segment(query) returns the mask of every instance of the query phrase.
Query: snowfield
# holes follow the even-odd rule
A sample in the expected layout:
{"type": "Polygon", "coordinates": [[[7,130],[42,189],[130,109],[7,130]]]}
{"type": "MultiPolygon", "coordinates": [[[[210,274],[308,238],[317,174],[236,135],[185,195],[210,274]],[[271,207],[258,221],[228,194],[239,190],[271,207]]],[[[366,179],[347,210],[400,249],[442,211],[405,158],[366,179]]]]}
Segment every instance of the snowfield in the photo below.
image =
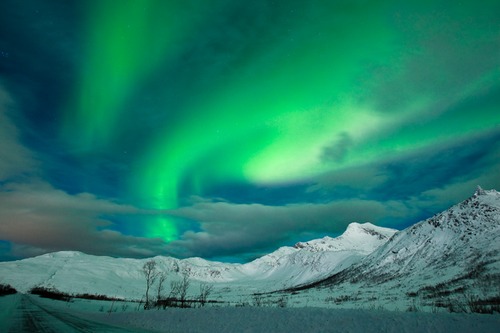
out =
{"type": "Polygon", "coordinates": [[[452,332],[456,333],[463,332],[493,332],[497,333],[500,326],[500,316],[447,314],[411,313],[359,310],[335,310],[320,308],[240,308],[226,307],[224,308],[185,309],[172,308],[165,311],[153,311],[138,313],[103,315],[93,318],[108,323],[143,329],[163,332],[182,333],[195,332],[204,333],[265,332],[282,333],[299,332],[303,333],[332,332],[350,332],[354,333],[389,332],[399,333],[408,332],[452,332]]]}
{"type": "MultiPolygon", "coordinates": [[[[268,332],[279,333],[299,332],[303,333],[332,332],[368,333],[373,332],[393,332],[397,333],[412,332],[450,332],[459,333],[465,332],[497,333],[500,326],[500,316],[496,315],[394,312],[377,310],[346,310],[319,308],[233,307],[228,306],[184,309],[176,308],[168,308],[164,310],[138,311],[134,304],[128,302],[125,310],[123,304],[106,302],[79,300],[69,303],[34,297],[34,302],[42,306],[49,311],[76,316],[85,320],[111,325],[138,332],[202,333],[254,333],[268,332]]],[[[14,296],[0,297],[0,329],[8,329],[8,320],[13,310],[10,306],[14,296]]],[[[74,332],[70,330],[60,333],[74,332]]]]}

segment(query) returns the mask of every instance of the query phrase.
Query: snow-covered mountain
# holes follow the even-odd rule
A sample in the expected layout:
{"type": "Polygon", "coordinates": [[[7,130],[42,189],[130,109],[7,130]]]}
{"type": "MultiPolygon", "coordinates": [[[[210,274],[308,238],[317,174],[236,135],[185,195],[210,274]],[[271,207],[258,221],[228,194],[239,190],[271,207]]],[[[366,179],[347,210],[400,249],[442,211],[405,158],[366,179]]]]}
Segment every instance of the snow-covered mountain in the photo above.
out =
{"type": "Polygon", "coordinates": [[[299,242],[293,247],[283,247],[272,253],[262,257],[242,267],[252,281],[265,280],[267,284],[273,281],[275,289],[293,286],[304,283],[301,281],[315,281],[344,269],[359,261],[387,241],[398,230],[379,227],[369,223],[351,223],[342,235],[335,238],[327,237],[307,242],[299,242]]]}
{"type": "Polygon", "coordinates": [[[327,236],[321,239],[309,241],[304,243],[302,242],[297,243],[294,247],[298,249],[306,249],[311,252],[328,251],[356,251],[364,254],[368,254],[372,252],[391,237],[397,231],[394,229],[385,228],[376,226],[370,223],[360,224],[356,222],[349,224],[345,232],[340,236],[336,238],[332,238],[327,236]]]}
{"type": "Polygon", "coordinates": [[[457,291],[478,290],[486,297],[497,297],[500,284],[500,193],[494,190],[484,190],[479,187],[473,196],[447,210],[397,233],[388,241],[358,263],[317,284],[321,286],[333,286],[345,283],[368,287],[373,286],[402,289],[409,294],[424,294],[427,298],[452,293],[457,291]]]}
{"type": "Polygon", "coordinates": [[[13,285],[19,291],[26,292],[34,286],[54,287],[61,291],[74,294],[90,293],[129,299],[141,299],[145,291],[145,280],[141,270],[145,262],[152,259],[156,262],[158,270],[168,274],[165,294],[169,292],[170,282],[181,280],[183,272],[189,271],[191,283],[189,294],[199,294],[199,283],[207,283],[213,286],[212,299],[238,301],[251,298],[253,294],[281,290],[293,291],[294,304],[322,306],[333,303],[342,307],[381,306],[385,308],[413,307],[417,297],[429,311],[438,307],[449,307],[470,303],[470,294],[493,306],[498,303],[500,280],[500,195],[497,191],[478,189],[473,196],[443,212],[401,231],[378,227],[368,223],[352,223],[340,237],[330,237],[298,243],[292,247],[284,247],[246,264],[234,264],[208,261],[200,258],[178,259],[160,256],[148,259],[129,259],[92,256],[77,252],[59,252],[17,261],[0,263],[0,283],[13,285]]]}
{"type": "MultiPolygon", "coordinates": [[[[208,283],[214,285],[215,292],[227,293],[227,291],[252,293],[277,290],[317,281],[356,263],[385,243],[397,231],[393,229],[378,227],[368,223],[352,223],[341,236],[334,238],[328,237],[297,244],[293,247],[282,247],[274,252],[246,264],[234,264],[208,261],[200,258],[178,259],[160,256],[152,258],[157,264],[157,269],[168,274],[167,283],[180,279],[183,272],[189,271],[190,278],[193,282],[208,283]]],[[[0,263],[0,283],[9,284],[22,292],[26,292],[35,286],[53,287],[63,292],[98,294],[129,299],[140,299],[144,294],[144,277],[140,271],[147,259],[134,259],[103,257],[87,255],[81,252],[63,251],[17,261],[0,263]]],[[[193,289],[199,286],[195,283],[191,283],[193,289]]]]}

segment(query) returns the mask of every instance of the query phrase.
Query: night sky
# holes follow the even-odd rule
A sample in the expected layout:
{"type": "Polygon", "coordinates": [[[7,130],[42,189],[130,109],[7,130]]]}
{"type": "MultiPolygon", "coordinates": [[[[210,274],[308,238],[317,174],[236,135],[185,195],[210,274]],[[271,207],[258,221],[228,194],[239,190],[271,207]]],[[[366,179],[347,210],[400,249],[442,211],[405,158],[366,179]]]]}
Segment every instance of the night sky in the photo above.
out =
{"type": "Polygon", "coordinates": [[[472,195],[477,185],[500,189],[500,1],[477,1],[251,0],[100,0],[62,1],[2,0],[0,4],[0,260],[11,260],[59,250],[78,250],[91,254],[132,257],[171,255],[180,258],[195,256],[224,261],[246,261],[285,245],[342,232],[350,222],[367,222],[402,229],[472,195]]]}

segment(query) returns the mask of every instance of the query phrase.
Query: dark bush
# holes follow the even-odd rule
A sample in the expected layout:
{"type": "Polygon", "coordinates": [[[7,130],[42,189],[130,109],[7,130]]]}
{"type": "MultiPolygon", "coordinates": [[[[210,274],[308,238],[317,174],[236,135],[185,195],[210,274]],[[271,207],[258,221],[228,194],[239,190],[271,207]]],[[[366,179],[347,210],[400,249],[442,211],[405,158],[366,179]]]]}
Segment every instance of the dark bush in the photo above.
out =
{"type": "Polygon", "coordinates": [[[51,289],[44,287],[36,286],[38,287],[33,287],[29,292],[30,294],[37,295],[44,298],[55,299],[53,300],[70,301],[72,297],[72,296],[66,293],[61,292],[56,289],[55,288],[51,289]]]}
{"type": "Polygon", "coordinates": [[[4,296],[14,294],[18,293],[17,292],[17,290],[11,286],[7,284],[8,285],[2,284],[0,284],[0,296],[4,296]]]}
{"type": "Polygon", "coordinates": [[[77,294],[71,297],[75,298],[84,299],[94,300],[111,301],[123,301],[123,299],[112,297],[100,294],[91,294],[86,293],[82,294],[77,294]]]}
{"type": "MultiPolygon", "coordinates": [[[[169,298],[164,298],[153,302],[152,307],[161,308],[165,309],[168,307],[187,308],[191,308],[195,302],[200,304],[202,303],[198,300],[192,300],[176,298],[168,297],[169,298]]],[[[212,303],[212,301],[206,301],[206,303],[212,303]]]]}
{"type": "Polygon", "coordinates": [[[492,314],[496,312],[500,314],[500,296],[493,297],[484,299],[480,299],[477,295],[470,295],[466,297],[468,306],[469,312],[474,313],[492,314]]]}

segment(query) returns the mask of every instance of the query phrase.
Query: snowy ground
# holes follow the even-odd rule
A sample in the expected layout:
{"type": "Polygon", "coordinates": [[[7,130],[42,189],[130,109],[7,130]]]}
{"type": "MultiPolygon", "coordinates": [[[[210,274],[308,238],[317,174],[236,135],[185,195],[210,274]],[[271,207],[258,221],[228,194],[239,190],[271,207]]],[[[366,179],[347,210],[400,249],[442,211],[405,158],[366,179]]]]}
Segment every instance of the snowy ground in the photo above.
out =
{"type": "Polygon", "coordinates": [[[498,332],[500,325],[500,316],[415,313],[357,310],[333,310],[321,308],[290,308],[252,307],[242,308],[225,307],[221,308],[185,309],[172,309],[129,314],[117,313],[106,317],[101,315],[97,320],[103,319],[107,323],[167,332],[215,332],[219,333],[230,332],[280,332],[287,333],[297,331],[302,333],[309,332],[358,332],[363,333],[376,332],[498,332]]]}
{"type": "MultiPolygon", "coordinates": [[[[452,332],[497,332],[500,325],[500,315],[493,315],[408,312],[396,312],[377,310],[354,310],[319,308],[315,307],[294,308],[260,307],[248,306],[244,307],[224,306],[186,309],[172,308],[161,310],[138,311],[137,303],[130,303],[76,300],[72,303],[35,298],[34,302],[47,309],[78,316],[89,320],[133,329],[137,331],[174,332],[215,332],[219,333],[232,332],[291,332],[298,331],[302,333],[313,332],[452,332]]],[[[9,320],[9,300],[11,296],[0,298],[0,320],[4,323],[9,320]]]]}

